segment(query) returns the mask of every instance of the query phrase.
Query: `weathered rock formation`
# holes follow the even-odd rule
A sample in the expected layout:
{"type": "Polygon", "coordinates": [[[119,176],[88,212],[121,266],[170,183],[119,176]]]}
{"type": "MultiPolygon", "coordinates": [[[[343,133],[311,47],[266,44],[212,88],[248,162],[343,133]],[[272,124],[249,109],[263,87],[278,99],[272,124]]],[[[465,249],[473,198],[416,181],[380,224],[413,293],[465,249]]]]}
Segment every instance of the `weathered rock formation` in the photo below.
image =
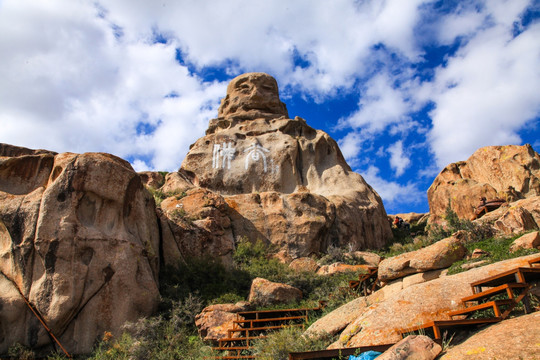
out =
{"type": "MultiPolygon", "coordinates": [[[[214,238],[207,241],[222,249],[220,254],[225,260],[237,237],[245,237],[253,241],[259,239],[275,245],[281,252],[281,258],[288,261],[325,251],[329,245],[343,246],[349,243],[354,250],[381,247],[392,235],[381,199],[359,174],[352,172],[343,157],[336,142],[325,133],[311,128],[302,118],[289,119],[286,107],[280,100],[276,81],[268,75],[261,73],[248,73],[232,79],[218,112],[218,118],[211,120],[206,135],[192,145],[178,173],[168,174],[162,191],[180,193],[192,187],[201,188],[227,204],[218,208],[219,214],[230,218],[230,225],[217,220],[218,226],[210,225],[205,228],[225,233],[221,239],[214,238]]],[[[182,244],[185,231],[172,230],[171,234],[177,244],[182,244]]],[[[171,209],[167,208],[163,214],[178,227],[187,228],[171,217],[171,209]]],[[[194,216],[185,208],[187,217],[207,220],[204,213],[194,216]]]]}
{"type": "Polygon", "coordinates": [[[469,219],[473,217],[475,209],[480,203],[480,198],[484,197],[489,201],[500,197],[510,203],[523,199],[527,199],[540,196],[540,155],[529,145],[519,146],[509,145],[507,146],[492,146],[479,149],[466,161],[453,163],[444,168],[434,181],[428,191],[428,200],[430,208],[430,221],[438,222],[444,215],[448,204],[460,218],[469,219]]]}
{"type": "Polygon", "coordinates": [[[152,314],[158,303],[159,235],[153,199],[143,186],[140,178],[126,161],[107,154],[92,153],[79,155],[68,153],[58,154],[41,150],[36,151],[0,144],[0,353],[6,353],[9,346],[18,342],[36,348],[50,344],[49,337],[27,307],[22,296],[29,300],[38,310],[54,333],[70,352],[79,353],[89,352],[97,339],[106,331],[117,334],[124,323],[152,314]]]}
{"type": "Polygon", "coordinates": [[[540,320],[540,312],[537,311],[531,314],[509,319],[488,327],[473,335],[463,342],[455,346],[451,346],[440,358],[442,360],[459,360],[466,359],[483,360],[502,359],[509,360],[532,359],[537,359],[539,354],[540,334],[539,328],[540,320]]]}
{"type": "Polygon", "coordinates": [[[448,238],[444,239],[424,248],[415,251],[409,252],[381,261],[378,270],[378,278],[382,281],[387,281],[403,277],[410,274],[421,273],[431,270],[446,268],[450,266],[455,262],[460,260],[466,255],[467,251],[465,245],[467,233],[461,231],[448,238]]]}

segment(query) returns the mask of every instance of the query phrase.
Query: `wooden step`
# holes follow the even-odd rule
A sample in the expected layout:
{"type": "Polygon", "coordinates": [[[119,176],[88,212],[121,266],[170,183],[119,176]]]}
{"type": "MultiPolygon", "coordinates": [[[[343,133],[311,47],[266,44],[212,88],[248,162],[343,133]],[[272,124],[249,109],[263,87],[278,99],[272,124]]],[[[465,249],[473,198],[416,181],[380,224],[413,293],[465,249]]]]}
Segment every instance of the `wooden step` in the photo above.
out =
{"type": "Polygon", "coordinates": [[[500,310],[500,306],[506,305],[510,305],[515,304],[515,301],[511,299],[505,300],[497,300],[488,302],[458,310],[451,311],[447,314],[452,317],[454,316],[470,314],[476,311],[492,308],[494,312],[495,317],[501,317],[502,314],[500,310]]]}
{"type": "Polygon", "coordinates": [[[246,336],[253,332],[261,331],[264,332],[272,330],[282,329],[286,327],[304,327],[304,324],[287,324],[285,325],[279,325],[262,327],[250,328],[245,328],[231,329],[227,330],[228,332],[229,337],[231,337],[233,333],[238,333],[238,332],[242,333],[244,332],[243,336],[246,336]]]}
{"type": "Polygon", "coordinates": [[[230,338],[223,338],[219,340],[218,341],[218,346],[221,347],[226,347],[225,344],[229,344],[232,346],[235,346],[231,344],[238,343],[245,343],[246,346],[250,346],[249,344],[251,340],[254,340],[266,338],[266,336],[265,335],[262,335],[258,336],[246,337],[230,338]]]}
{"type": "Polygon", "coordinates": [[[432,329],[433,333],[435,339],[438,340],[442,338],[441,331],[443,329],[453,328],[457,327],[474,326],[500,322],[503,319],[500,317],[494,317],[496,318],[477,319],[473,319],[451,320],[431,321],[421,325],[405,329],[399,331],[402,337],[406,334],[424,329],[432,329]]]}
{"type": "Polygon", "coordinates": [[[473,293],[478,293],[484,287],[496,287],[504,284],[511,283],[527,283],[540,280],[540,267],[519,267],[517,268],[511,269],[475,282],[470,284],[473,291],[473,293]]]}
{"type": "Polygon", "coordinates": [[[465,297],[461,299],[464,303],[472,301],[477,301],[485,299],[506,291],[509,297],[509,298],[513,299],[514,297],[512,290],[515,289],[524,289],[529,287],[529,285],[525,283],[509,283],[500,285],[484,291],[465,297]]]}
{"type": "Polygon", "coordinates": [[[306,314],[310,311],[316,311],[321,310],[321,306],[316,308],[308,308],[286,309],[267,310],[251,311],[246,311],[237,313],[237,315],[242,317],[247,320],[252,319],[261,319],[268,318],[285,317],[288,315],[290,316],[296,313],[299,314],[306,314]]]}
{"type": "Polygon", "coordinates": [[[238,325],[243,326],[241,325],[247,324],[251,327],[254,328],[253,324],[258,324],[276,322],[284,322],[288,323],[294,320],[306,320],[308,316],[304,315],[299,316],[280,317],[276,318],[258,319],[238,320],[234,320],[233,322],[235,330],[237,328],[236,325],[238,325]]]}
{"type": "Polygon", "coordinates": [[[239,351],[252,349],[248,346],[214,346],[212,349],[212,350],[217,351],[229,351],[234,350],[239,351]]]}
{"type": "Polygon", "coordinates": [[[217,360],[224,359],[222,360],[229,359],[231,360],[236,359],[255,359],[255,355],[228,355],[226,356],[215,356],[207,358],[209,359],[213,359],[217,360]]]}

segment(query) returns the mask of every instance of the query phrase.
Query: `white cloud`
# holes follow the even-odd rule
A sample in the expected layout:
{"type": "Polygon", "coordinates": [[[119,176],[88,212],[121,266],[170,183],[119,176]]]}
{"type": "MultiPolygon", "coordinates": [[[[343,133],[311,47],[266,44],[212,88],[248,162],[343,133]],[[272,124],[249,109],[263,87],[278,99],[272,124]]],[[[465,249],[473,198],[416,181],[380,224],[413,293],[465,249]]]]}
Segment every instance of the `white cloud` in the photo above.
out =
{"type": "Polygon", "coordinates": [[[366,171],[360,172],[364,178],[375,190],[382,198],[386,209],[391,209],[399,207],[400,204],[418,204],[426,201],[426,193],[418,189],[416,185],[411,183],[405,184],[400,184],[396,182],[389,181],[383,178],[379,174],[379,169],[374,166],[370,166],[366,171]]]}
{"type": "MultiPolygon", "coordinates": [[[[341,122],[352,131],[340,141],[346,158],[353,161],[363,148],[367,136],[377,137],[387,130],[394,139],[407,131],[421,132],[423,125],[410,119],[410,114],[427,101],[434,103],[429,141],[440,165],[467,157],[479,146],[520,141],[517,132],[539,112],[539,24],[533,24],[515,39],[511,37],[513,25],[529,2],[522,0],[474,1],[471,6],[458,5],[451,14],[440,14],[432,28],[437,45],[453,43],[456,37],[465,37],[464,46],[442,67],[436,70],[433,81],[420,87],[414,68],[422,54],[422,34],[417,33],[425,15],[434,13],[431,0],[399,1],[309,0],[256,2],[244,0],[221,2],[121,0],[102,1],[84,0],[51,0],[36,2],[28,0],[2,0],[0,4],[0,141],[28,147],[39,147],[59,151],[106,151],[131,159],[135,165],[171,171],[179,166],[191,143],[204,134],[208,119],[216,116],[219,99],[225,95],[225,83],[206,83],[176,61],[176,51],[180,48],[187,64],[200,68],[227,64],[224,70],[235,76],[237,71],[265,71],[274,75],[284,91],[311,95],[321,101],[359,86],[358,109],[341,122]],[[295,66],[294,53],[306,60],[308,67],[295,66]],[[156,32],[166,37],[166,44],[154,44],[156,32]]],[[[397,174],[404,171],[393,163],[397,174]]]]}
{"type": "Polygon", "coordinates": [[[119,156],[134,158],[134,164],[142,167],[142,158],[150,157],[147,166],[164,170],[177,169],[192,142],[204,133],[208,119],[216,115],[219,99],[225,92],[225,84],[201,82],[175,60],[177,44],[173,39],[166,44],[152,43],[147,37],[131,41],[126,37],[116,37],[109,19],[98,16],[98,10],[89,2],[69,2],[53,0],[36,4],[19,1],[4,1],[0,7],[0,61],[3,65],[0,69],[0,78],[5,79],[0,86],[0,141],[27,147],[76,152],[97,151],[109,152],[119,156]],[[140,132],[141,126],[149,131],[140,132]]]}
{"type": "Polygon", "coordinates": [[[540,112],[540,69],[539,65],[540,42],[540,24],[533,24],[528,30],[513,39],[511,29],[496,26],[479,33],[452,58],[448,62],[448,66],[437,69],[434,83],[428,85],[431,98],[437,106],[430,114],[433,121],[433,128],[429,135],[429,139],[437,160],[437,164],[442,167],[451,162],[467,159],[478,147],[490,145],[519,144],[521,140],[517,132],[540,112]]]}
{"type": "Polygon", "coordinates": [[[403,150],[403,141],[401,140],[395,143],[388,148],[388,152],[390,153],[390,164],[392,168],[396,173],[397,178],[402,175],[411,163],[410,159],[406,155],[403,150]]]}
{"type": "Polygon", "coordinates": [[[360,98],[359,103],[359,110],[341,121],[342,126],[347,125],[354,128],[363,128],[373,133],[380,132],[390,125],[402,122],[406,119],[406,114],[411,110],[409,105],[405,100],[405,95],[403,91],[393,85],[393,80],[385,73],[376,75],[367,82],[360,98]]]}

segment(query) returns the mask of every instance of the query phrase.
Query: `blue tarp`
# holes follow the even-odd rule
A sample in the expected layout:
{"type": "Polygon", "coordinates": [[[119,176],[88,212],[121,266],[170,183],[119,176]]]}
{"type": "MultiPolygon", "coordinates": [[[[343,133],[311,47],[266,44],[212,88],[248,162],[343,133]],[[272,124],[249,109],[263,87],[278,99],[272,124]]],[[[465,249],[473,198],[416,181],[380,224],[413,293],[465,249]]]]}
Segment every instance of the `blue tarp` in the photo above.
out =
{"type": "Polygon", "coordinates": [[[348,360],[371,360],[376,359],[379,355],[383,354],[381,352],[373,351],[369,350],[371,351],[364,352],[359,355],[355,356],[351,355],[350,356],[348,360]]]}

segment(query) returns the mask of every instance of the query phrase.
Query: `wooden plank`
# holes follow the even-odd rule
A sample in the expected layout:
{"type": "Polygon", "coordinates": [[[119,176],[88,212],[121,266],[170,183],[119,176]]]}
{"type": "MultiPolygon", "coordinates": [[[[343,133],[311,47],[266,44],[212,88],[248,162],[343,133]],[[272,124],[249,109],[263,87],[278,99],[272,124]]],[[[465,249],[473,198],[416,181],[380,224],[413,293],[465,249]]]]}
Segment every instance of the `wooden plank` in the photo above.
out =
{"type": "Polygon", "coordinates": [[[485,299],[500,293],[507,292],[510,298],[513,298],[512,289],[522,289],[528,287],[528,285],[523,283],[508,283],[480,292],[476,293],[472,295],[462,298],[462,302],[478,301],[484,299],[485,299]]]}
{"type": "Polygon", "coordinates": [[[471,287],[475,288],[488,287],[495,287],[507,283],[511,283],[520,282],[525,283],[531,281],[540,280],[540,268],[532,267],[519,267],[495,275],[475,282],[471,283],[471,287]]]}
{"type": "Polygon", "coordinates": [[[534,258],[528,261],[529,266],[532,267],[536,266],[540,266],[540,257],[535,257],[537,258],[534,258]]]}
{"type": "Polygon", "coordinates": [[[407,328],[398,331],[403,338],[405,334],[412,333],[419,330],[431,328],[434,333],[435,339],[440,339],[441,329],[445,329],[455,327],[474,326],[493,323],[499,322],[503,319],[500,317],[493,317],[495,318],[477,319],[448,320],[429,321],[424,324],[407,328]]]}
{"type": "Polygon", "coordinates": [[[493,308],[496,317],[500,317],[499,306],[506,305],[510,305],[516,303],[511,298],[506,300],[496,300],[468,307],[464,309],[456,310],[448,312],[448,315],[455,316],[469,314],[473,312],[485,309],[493,308]]]}

